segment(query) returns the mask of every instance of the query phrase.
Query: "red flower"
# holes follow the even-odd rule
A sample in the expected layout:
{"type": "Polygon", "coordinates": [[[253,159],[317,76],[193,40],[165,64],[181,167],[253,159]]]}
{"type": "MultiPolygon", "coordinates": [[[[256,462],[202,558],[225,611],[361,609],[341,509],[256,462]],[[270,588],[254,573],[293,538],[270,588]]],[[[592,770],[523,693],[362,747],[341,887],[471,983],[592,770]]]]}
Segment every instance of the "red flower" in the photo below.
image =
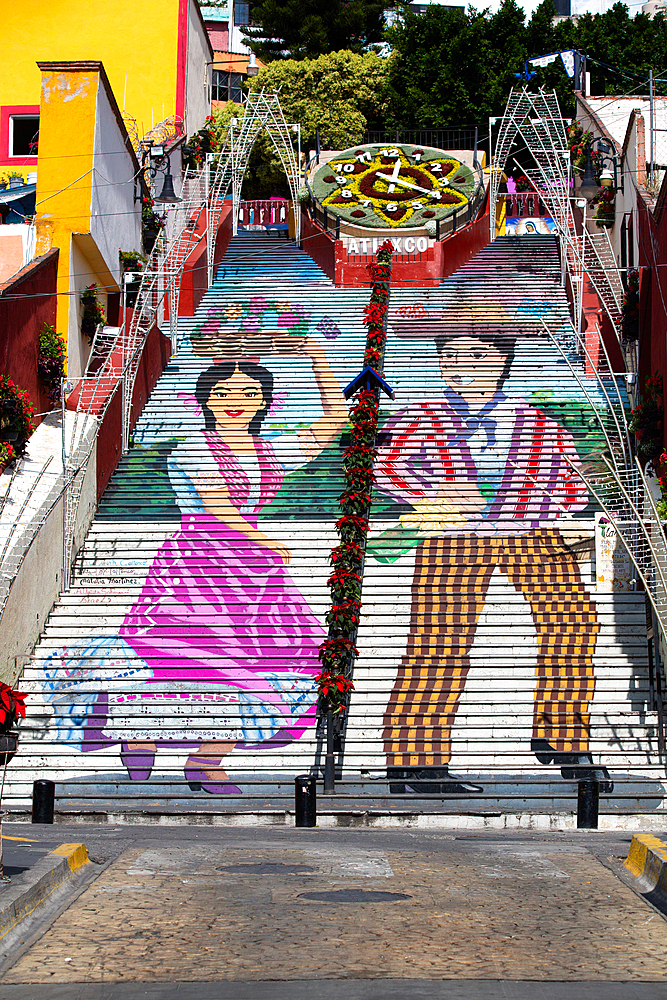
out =
{"type": "Polygon", "coordinates": [[[20,717],[26,717],[25,702],[26,694],[12,689],[9,685],[0,682],[0,725],[5,725],[8,721],[11,725],[20,717]]]}

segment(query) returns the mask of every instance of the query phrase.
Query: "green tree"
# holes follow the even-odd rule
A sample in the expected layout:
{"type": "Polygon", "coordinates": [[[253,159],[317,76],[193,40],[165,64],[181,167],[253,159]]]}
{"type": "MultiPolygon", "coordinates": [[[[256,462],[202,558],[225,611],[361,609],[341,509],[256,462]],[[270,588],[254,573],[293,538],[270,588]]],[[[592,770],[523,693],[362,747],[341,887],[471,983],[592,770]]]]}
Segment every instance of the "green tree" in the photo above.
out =
{"type": "MultiPolygon", "coordinates": [[[[642,14],[631,17],[625,4],[619,2],[603,14],[581,16],[576,23],[567,19],[554,24],[553,0],[543,0],[527,24],[515,0],[505,0],[496,13],[431,6],[421,15],[407,9],[386,33],[393,50],[387,89],[387,124],[392,127],[441,126],[483,123],[488,116],[500,114],[526,58],[566,49],[577,49],[588,54],[593,93],[622,94],[635,89],[641,80],[646,80],[651,66],[657,72],[667,68],[667,17],[662,13],[652,19],[642,14]],[[598,66],[594,59],[612,68],[598,66]]],[[[542,86],[556,89],[564,113],[574,109],[572,81],[566,76],[560,59],[549,66],[540,68],[530,88],[542,86]]]]}
{"type": "Polygon", "coordinates": [[[253,7],[253,19],[258,26],[244,29],[251,49],[264,62],[287,57],[294,59],[305,59],[345,49],[360,53],[366,51],[372,44],[381,42],[384,29],[384,12],[390,4],[388,0],[323,0],[264,0],[253,7]]]}
{"type": "Polygon", "coordinates": [[[386,34],[396,56],[391,62],[387,95],[387,125],[398,127],[463,125],[478,122],[497,112],[515,80],[513,72],[521,71],[526,57],[524,15],[514,0],[505,0],[498,12],[491,16],[475,11],[432,5],[422,15],[406,10],[386,34]]]}
{"type": "MultiPolygon", "coordinates": [[[[248,85],[251,91],[280,89],[280,100],[287,122],[301,124],[302,150],[314,142],[317,128],[324,148],[343,149],[360,141],[367,126],[382,124],[385,107],[385,93],[391,59],[382,58],[372,51],[363,55],[347,51],[328,53],[316,59],[275,61],[264,68],[248,85]]],[[[243,189],[244,197],[252,198],[288,193],[283,168],[268,135],[259,136],[251,155],[243,189]]],[[[216,148],[221,148],[231,118],[243,116],[243,107],[230,103],[214,112],[216,123],[216,148]]]]}
{"type": "Polygon", "coordinates": [[[280,100],[287,120],[302,125],[302,141],[312,140],[318,127],[323,144],[333,149],[340,149],[359,141],[365,128],[382,120],[384,108],[383,94],[386,88],[390,60],[371,52],[362,55],[344,49],[321,56],[315,59],[285,60],[268,64],[250,84],[251,91],[260,90],[264,87],[271,90],[280,88],[280,100]]]}

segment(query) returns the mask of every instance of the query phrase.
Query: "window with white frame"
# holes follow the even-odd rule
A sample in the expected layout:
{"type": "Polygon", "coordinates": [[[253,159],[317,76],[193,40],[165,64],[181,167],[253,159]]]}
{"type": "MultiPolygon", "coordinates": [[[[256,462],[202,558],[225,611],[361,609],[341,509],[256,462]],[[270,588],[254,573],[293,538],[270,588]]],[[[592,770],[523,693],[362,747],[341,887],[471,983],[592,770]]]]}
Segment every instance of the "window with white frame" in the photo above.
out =
{"type": "Polygon", "coordinates": [[[29,115],[11,115],[9,121],[9,156],[17,157],[37,156],[38,150],[39,116],[29,115]]]}

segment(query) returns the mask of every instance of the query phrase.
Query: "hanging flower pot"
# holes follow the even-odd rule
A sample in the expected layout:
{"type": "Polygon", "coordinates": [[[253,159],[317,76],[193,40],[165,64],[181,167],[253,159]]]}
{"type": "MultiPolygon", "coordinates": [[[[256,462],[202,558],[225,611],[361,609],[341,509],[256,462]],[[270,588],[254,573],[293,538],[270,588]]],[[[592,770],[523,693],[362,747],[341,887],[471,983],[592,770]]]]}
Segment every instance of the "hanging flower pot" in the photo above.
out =
{"type": "Polygon", "coordinates": [[[10,685],[0,682],[0,766],[4,766],[14,755],[17,749],[19,734],[16,726],[18,719],[26,716],[25,703],[26,695],[16,690],[12,689],[10,685]]]}
{"type": "Polygon", "coordinates": [[[38,348],[37,369],[40,380],[52,403],[54,403],[60,399],[61,391],[61,380],[64,376],[64,366],[66,353],[64,339],[57,334],[53,326],[45,323],[39,335],[38,348]]]}
{"type": "Polygon", "coordinates": [[[15,457],[24,454],[26,442],[34,429],[31,419],[34,412],[26,392],[18,388],[13,381],[0,374],[0,466],[5,468],[15,457]]]}
{"type": "Polygon", "coordinates": [[[83,313],[81,323],[81,332],[88,340],[90,344],[97,330],[98,326],[106,324],[106,318],[103,309],[96,296],[96,290],[97,286],[94,284],[87,286],[81,297],[81,301],[83,308],[83,313]]]}

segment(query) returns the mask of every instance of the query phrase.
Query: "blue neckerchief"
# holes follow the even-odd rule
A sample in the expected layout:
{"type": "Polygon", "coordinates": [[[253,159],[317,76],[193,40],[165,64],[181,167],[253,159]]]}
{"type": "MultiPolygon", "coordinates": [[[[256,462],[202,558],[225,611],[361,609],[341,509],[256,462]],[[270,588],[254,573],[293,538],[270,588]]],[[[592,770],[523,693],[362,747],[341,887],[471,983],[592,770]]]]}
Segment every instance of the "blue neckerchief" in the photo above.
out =
{"type": "Polygon", "coordinates": [[[462,397],[446,385],[444,392],[445,401],[457,414],[466,426],[452,438],[449,443],[453,446],[466,442],[482,427],[487,435],[488,445],[493,448],[496,443],[496,434],[497,420],[490,416],[491,412],[501,403],[507,399],[506,395],[500,390],[478,411],[471,414],[469,406],[462,397]]]}

